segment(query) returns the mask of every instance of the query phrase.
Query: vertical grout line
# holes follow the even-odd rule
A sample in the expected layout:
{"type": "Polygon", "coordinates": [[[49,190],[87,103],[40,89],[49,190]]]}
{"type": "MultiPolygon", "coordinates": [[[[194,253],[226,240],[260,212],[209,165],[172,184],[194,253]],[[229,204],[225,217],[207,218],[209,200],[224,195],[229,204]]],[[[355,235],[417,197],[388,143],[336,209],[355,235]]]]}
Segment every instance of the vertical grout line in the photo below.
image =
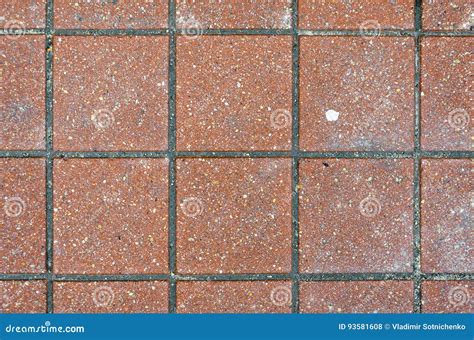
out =
{"type": "Polygon", "coordinates": [[[175,277],[176,271],[176,123],[175,119],[176,111],[176,30],[175,7],[175,0],[169,0],[169,7],[168,25],[169,29],[169,61],[168,84],[168,112],[169,110],[168,132],[169,175],[168,179],[169,191],[168,230],[169,236],[169,271],[170,275],[169,280],[169,302],[168,309],[169,313],[176,313],[176,281],[175,277]]]}
{"type": "Polygon", "coordinates": [[[416,0],[414,11],[415,33],[415,42],[414,65],[415,69],[414,90],[415,111],[414,124],[414,141],[415,145],[414,152],[414,188],[413,193],[414,197],[413,204],[414,210],[413,241],[414,250],[413,254],[414,258],[413,268],[414,274],[414,300],[413,313],[421,313],[422,308],[421,303],[421,227],[420,222],[421,218],[420,205],[420,191],[421,181],[420,177],[421,165],[421,145],[420,138],[421,130],[420,121],[421,117],[420,106],[420,79],[421,73],[420,62],[421,58],[420,41],[420,33],[422,29],[422,5],[421,0],[416,0]]]}
{"type": "Polygon", "coordinates": [[[45,100],[46,120],[45,131],[46,153],[46,258],[47,280],[47,313],[53,313],[53,0],[48,0],[46,4],[46,25],[45,32],[46,36],[45,41],[45,100]]]}
{"type": "Polygon", "coordinates": [[[292,313],[299,313],[299,219],[298,215],[299,197],[298,189],[299,167],[299,160],[298,156],[299,152],[299,48],[298,25],[298,0],[292,0],[292,60],[292,295],[292,313]]]}

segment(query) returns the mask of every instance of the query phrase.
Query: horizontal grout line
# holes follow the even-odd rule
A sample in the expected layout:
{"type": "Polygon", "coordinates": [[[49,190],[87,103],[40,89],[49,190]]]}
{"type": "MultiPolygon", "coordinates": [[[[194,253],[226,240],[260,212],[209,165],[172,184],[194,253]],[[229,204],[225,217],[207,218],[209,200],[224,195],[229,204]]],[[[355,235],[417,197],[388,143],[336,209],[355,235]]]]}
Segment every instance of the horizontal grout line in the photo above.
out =
{"type": "MultiPolygon", "coordinates": [[[[53,281],[140,281],[167,280],[173,279],[179,281],[262,281],[287,280],[310,281],[361,281],[365,280],[369,281],[398,280],[409,280],[413,278],[414,273],[315,273],[283,274],[279,273],[271,274],[186,274],[178,274],[174,275],[166,274],[112,274],[108,275],[92,274],[54,274],[50,276],[47,272],[43,274],[0,274],[0,280],[45,280],[49,278],[53,281]]],[[[474,280],[474,273],[421,273],[421,280],[474,280]]]]}
{"type": "MultiPolygon", "coordinates": [[[[470,31],[434,31],[428,30],[418,32],[414,30],[381,30],[365,31],[344,29],[322,30],[298,29],[295,33],[298,36],[356,36],[365,37],[370,36],[377,37],[381,36],[388,37],[394,37],[413,36],[417,35],[429,37],[474,37],[474,32],[470,31]]],[[[62,36],[158,36],[171,35],[172,31],[166,28],[160,29],[57,29],[51,30],[51,35],[62,36]]],[[[199,29],[195,30],[191,28],[189,29],[177,29],[176,34],[180,36],[199,35],[207,35],[212,36],[219,35],[223,36],[228,35],[283,35],[292,36],[294,32],[290,29],[199,29]],[[192,30],[198,33],[187,33],[192,30]]],[[[15,30],[0,30],[0,36],[13,35],[43,35],[47,33],[45,29],[17,29],[15,30]]]]}

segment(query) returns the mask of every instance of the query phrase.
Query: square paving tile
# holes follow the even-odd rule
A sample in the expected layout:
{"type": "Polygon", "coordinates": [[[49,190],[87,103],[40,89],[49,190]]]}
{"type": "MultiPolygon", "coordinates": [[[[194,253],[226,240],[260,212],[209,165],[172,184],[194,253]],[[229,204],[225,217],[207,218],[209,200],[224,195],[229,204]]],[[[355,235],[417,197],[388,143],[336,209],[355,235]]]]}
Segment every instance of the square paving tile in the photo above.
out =
{"type": "Polygon", "coordinates": [[[413,217],[412,206],[413,165],[411,160],[327,159],[301,160],[300,169],[300,205],[299,209],[300,225],[300,272],[317,273],[400,272],[410,272],[412,268],[412,257],[413,253],[412,236],[413,217]]]}
{"type": "Polygon", "coordinates": [[[54,45],[54,144],[56,149],[84,151],[93,150],[109,151],[116,150],[138,150],[143,151],[167,149],[168,107],[168,37],[137,36],[133,37],[55,37],[54,45]]]}
{"type": "Polygon", "coordinates": [[[422,283],[422,310],[426,313],[474,313],[474,307],[474,285],[474,281],[426,281],[422,283]]]}
{"type": "Polygon", "coordinates": [[[46,281],[0,281],[0,297],[2,297],[0,305],[0,313],[46,313],[46,281]]]}
{"type": "Polygon", "coordinates": [[[21,150],[44,149],[45,121],[45,39],[41,36],[0,36],[0,75],[1,79],[0,86],[0,149],[6,150],[21,150]]]}
{"type": "Polygon", "coordinates": [[[353,1],[307,0],[298,1],[299,6],[300,28],[309,29],[344,29],[359,30],[363,32],[368,30],[376,32],[382,29],[412,29],[414,25],[414,1],[410,0],[385,1],[375,0],[353,1]]]}
{"type": "Polygon", "coordinates": [[[200,36],[195,39],[179,36],[177,44],[177,86],[176,92],[177,150],[228,150],[289,150],[291,146],[292,76],[291,36],[200,36]]]}
{"type": "Polygon", "coordinates": [[[54,287],[55,298],[54,301],[54,309],[55,313],[166,313],[168,310],[168,283],[164,281],[104,281],[102,282],[55,282],[54,287]]]}
{"type": "Polygon", "coordinates": [[[422,137],[421,141],[423,149],[434,150],[472,150],[474,143],[472,125],[473,116],[472,101],[474,88],[472,80],[472,41],[467,38],[430,37],[422,40],[422,70],[421,85],[422,137]]]}
{"type": "Polygon", "coordinates": [[[291,159],[177,159],[177,267],[179,273],[288,273],[291,269],[291,159]]]}
{"type": "Polygon", "coordinates": [[[428,30],[444,30],[467,31],[472,30],[473,24],[473,16],[474,6],[471,1],[461,0],[428,0],[423,2],[423,29],[428,30]]]}
{"type": "Polygon", "coordinates": [[[472,211],[474,204],[474,184],[472,180],[473,166],[472,160],[454,159],[450,160],[422,160],[421,225],[422,269],[426,272],[474,272],[474,264],[472,260],[472,250],[474,246],[472,215],[472,211]]]}
{"type": "Polygon", "coordinates": [[[277,281],[229,281],[195,282],[184,282],[182,281],[177,283],[177,313],[287,313],[291,312],[292,297],[291,286],[291,282],[277,281]]]}
{"type": "Polygon", "coordinates": [[[371,39],[364,37],[302,37],[300,47],[300,145],[303,150],[332,151],[401,150],[413,150],[414,99],[413,98],[414,74],[413,39],[409,38],[382,37],[371,39]]]}
{"type": "Polygon", "coordinates": [[[300,285],[300,311],[303,313],[411,313],[413,306],[413,282],[409,281],[320,281],[318,282],[302,282],[300,285]]]}
{"type": "Polygon", "coordinates": [[[45,176],[44,159],[15,159],[1,158],[0,163],[0,190],[2,207],[0,221],[1,232],[0,237],[0,273],[41,273],[45,271],[45,248],[46,242],[45,238],[46,232],[45,209],[45,176]]]}
{"type": "Polygon", "coordinates": [[[19,30],[39,28],[43,28],[45,25],[46,0],[9,0],[0,2],[0,28],[4,29],[8,31],[15,30],[19,30]]]}
{"type": "Polygon", "coordinates": [[[168,269],[168,161],[164,159],[73,159],[55,161],[54,168],[54,268],[56,273],[99,274],[166,273],[168,269]]]}
{"type": "Polygon", "coordinates": [[[168,0],[149,0],[117,1],[113,0],[107,1],[86,1],[54,0],[54,23],[56,27],[61,28],[103,29],[158,29],[167,27],[168,13],[168,0]]]}
{"type": "Polygon", "coordinates": [[[177,0],[176,19],[178,28],[184,29],[187,34],[197,34],[204,29],[256,29],[260,28],[289,29],[291,26],[291,0],[280,0],[262,1],[244,0],[238,1],[232,0],[206,1],[184,0],[177,0]]]}

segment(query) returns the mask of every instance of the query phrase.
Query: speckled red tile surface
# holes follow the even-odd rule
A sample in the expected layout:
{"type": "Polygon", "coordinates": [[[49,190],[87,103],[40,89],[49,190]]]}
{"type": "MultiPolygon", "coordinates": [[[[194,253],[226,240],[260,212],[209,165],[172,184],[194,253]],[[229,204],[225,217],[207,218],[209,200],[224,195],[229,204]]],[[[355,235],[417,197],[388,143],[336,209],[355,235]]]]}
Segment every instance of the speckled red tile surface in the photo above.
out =
{"type": "Polygon", "coordinates": [[[413,150],[414,101],[413,96],[414,73],[413,56],[413,40],[409,38],[394,38],[382,37],[375,39],[368,39],[364,37],[302,37],[300,49],[300,145],[303,150],[341,151],[354,150],[360,151],[367,150],[413,150]]]}
{"type": "Polygon", "coordinates": [[[277,281],[270,281],[266,282],[262,281],[249,282],[237,281],[216,281],[212,282],[178,282],[177,289],[177,313],[289,313],[291,309],[292,294],[291,289],[291,282],[277,281]]]}
{"type": "Polygon", "coordinates": [[[177,164],[177,267],[178,273],[200,273],[204,274],[217,273],[288,273],[291,269],[291,162],[287,159],[178,159],[177,164]]]}
{"type": "Polygon", "coordinates": [[[41,273],[45,271],[46,224],[45,217],[45,171],[44,160],[38,159],[0,159],[0,184],[1,204],[2,208],[0,218],[0,273],[41,273]]]}
{"type": "Polygon", "coordinates": [[[473,164],[472,160],[424,160],[422,164],[422,198],[421,205],[422,269],[427,272],[474,272],[474,264],[472,260],[472,250],[474,246],[474,240],[472,230],[472,212],[474,200],[473,164]]]}
{"type": "Polygon", "coordinates": [[[96,0],[90,1],[55,0],[55,10],[54,15],[55,25],[60,28],[109,29],[119,28],[122,29],[154,29],[167,27],[168,9],[168,1],[164,0],[148,0],[118,1],[114,0],[98,1],[96,0]]]}
{"type": "Polygon", "coordinates": [[[474,313],[474,302],[473,298],[474,292],[474,283],[471,281],[426,281],[422,283],[422,301],[423,311],[427,313],[474,313]]]}
{"type": "Polygon", "coordinates": [[[167,148],[168,99],[168,38],[141,36],[133,37],[55,37],[54,44],[54,139],[55,147],[60,150],[162,150],[167,148]]]}
{"type": "Polygon", "coordinates": [[[165,313],[168,309],[168,283],[161,281],[136,281],[123,282],[115,281],[113,282],[105,281],[103,282],[58,282],[54,284],[55,297],[54,304],[55,312],[60,313],[165,313]]]}
{"type": "Polygon", "coordinates": [[[54,166],[54,260],[56,273],[108,274],[115,273],[163,273],[168,271],[168,181],[167,177],[168,161],[164,159],[116,159],[112,160],[90,159],[75,159],[71,160],[56,160],[54,166]]]}
{"type": "Polygon", "coordinates": [[[32,281],[0,281],[0,296],[2,299],[0,305],[0,313],[46,313],[46,282],[44,281],[30,280],[32,281]]]}
{"type": "Polygon", "coordinates": [[[413,166],[411,160],[359,160],[320,159],[316,160],[303,160],[300,165],[300,271],[309,273],[342,272],[410,272],[412,267],[412,228],[413,222],[412,197],[413,166]]]}
{"type": "Polygon", "coordinates": [[[337,282],[333,281],[323,281],[319,282],[302,282],[300,289],[300,301],[301,305],[300,309],[302,313],[411,313],[413,304],[413,283],[409,281],[341,281],[337,282]]]}
{"type": "Polygon", "coordinates": [[[2,80],[0,84],[0,109],[1,113],[0,122],[0,150],[21,150],[44,149],[45,123],[45,64],[44,51],[45,39],[40,36],[0,36],[0,75],[2,80]]]}
{"type": "Polygon", "coordinates": [[[473,311],[472,216],[473,203],[472,62],[472,3],[466,0],[297,0],[135,0],[15,0],[0,2],[0,292],[1,313],[388,313],[465,313],[473,311]]]}

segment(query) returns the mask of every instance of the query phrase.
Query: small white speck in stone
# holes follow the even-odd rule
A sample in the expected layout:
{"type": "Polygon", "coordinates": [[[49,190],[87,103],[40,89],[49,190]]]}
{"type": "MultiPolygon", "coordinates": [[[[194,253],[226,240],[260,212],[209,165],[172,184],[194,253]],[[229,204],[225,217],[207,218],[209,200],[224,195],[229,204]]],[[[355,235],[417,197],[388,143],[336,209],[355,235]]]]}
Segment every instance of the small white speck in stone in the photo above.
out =
{"type": "Polygon", "coordinates": [[[327,120],[330,121],[337,121],[339,117],[340,113],[334,110],[331,109],[327,111],[326,110],[325,115],[327,120]]]}

